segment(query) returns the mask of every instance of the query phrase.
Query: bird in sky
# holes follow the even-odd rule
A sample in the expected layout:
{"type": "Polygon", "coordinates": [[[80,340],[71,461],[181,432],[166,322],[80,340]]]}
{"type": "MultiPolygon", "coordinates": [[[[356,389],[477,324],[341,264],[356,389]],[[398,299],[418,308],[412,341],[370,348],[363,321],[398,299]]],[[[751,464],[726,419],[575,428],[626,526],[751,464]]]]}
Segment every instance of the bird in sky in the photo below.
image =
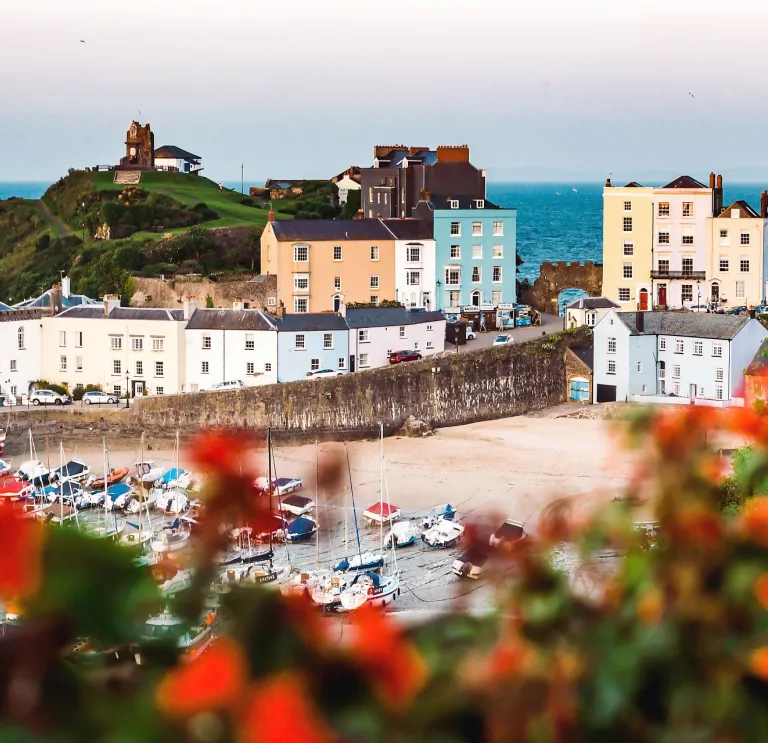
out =
{"type": "Polygon", "coordinates": [[[81,39],[80,42],[81,44],[85,44],[86,43],[85,41],[81,39]]]}
{"type": "Polygon", "coordinates": [[[690,92],[689,94],[691,98],[695,98],[695,96],[693,92],[690,92]]]}

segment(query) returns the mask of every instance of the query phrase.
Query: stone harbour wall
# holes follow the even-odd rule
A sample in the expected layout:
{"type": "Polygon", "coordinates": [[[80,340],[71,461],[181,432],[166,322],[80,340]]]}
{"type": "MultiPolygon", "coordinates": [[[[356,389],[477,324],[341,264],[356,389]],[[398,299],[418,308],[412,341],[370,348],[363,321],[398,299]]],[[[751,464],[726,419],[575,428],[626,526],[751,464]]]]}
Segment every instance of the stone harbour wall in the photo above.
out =
{"type": "Polygon", "coordinates": [[[581,328],[519,344],[439,357],[337,377],[229,391],[137,399],[132,415],[139,427],[154,431],[181,428],[185,433],[206,426],[235,425],[259,430],[271,427],[280,437],[305,439],[360,438],[376,436],[380,422],[388,435],[396,432],[410,415],[435,427],[451,426],[518,415],[565,401],[566,347],[590,344],[589,334],[581,328]]]}

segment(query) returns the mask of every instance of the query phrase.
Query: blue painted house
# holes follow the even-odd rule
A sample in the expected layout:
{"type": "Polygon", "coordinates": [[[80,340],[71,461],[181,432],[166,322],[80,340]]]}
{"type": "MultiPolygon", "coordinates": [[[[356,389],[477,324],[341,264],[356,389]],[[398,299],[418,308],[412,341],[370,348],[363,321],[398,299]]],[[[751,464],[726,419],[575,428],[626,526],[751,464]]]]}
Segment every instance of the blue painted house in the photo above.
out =
{"type": "Polygon", "coordinates": [[[516,302],[516,209],[501,208],[485,199],[474,197],[435,196],[425,192],[413,215],[433,220],[433,233],[436,244],[437,310],[468,305],[495,305],[516,302]]]}
{"type": "Polygon", "coordinates": [[[278,328],[277,370],[277,382],[291,382],[305,379],[308,372],[329,369],[342,374],[348,372],[349,346],[349,330],[344,317],[335,313],[301,313],[299,314],[288,314],[281,318],[274,318],[278,328]]]}

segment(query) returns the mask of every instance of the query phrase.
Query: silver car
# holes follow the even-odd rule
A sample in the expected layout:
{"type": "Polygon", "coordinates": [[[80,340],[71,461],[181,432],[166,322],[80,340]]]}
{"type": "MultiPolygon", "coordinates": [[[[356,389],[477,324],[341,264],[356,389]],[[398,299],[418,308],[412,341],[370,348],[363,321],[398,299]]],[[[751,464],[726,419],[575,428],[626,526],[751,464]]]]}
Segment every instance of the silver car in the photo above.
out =
{"type": "Polygon", "coordinates": [[[57,393],[51,390],[34,390],[31,394],[29,399],[34,406],[45,405],[62,405],[71,403],[71,399],[68,395],[57,393]]]}
{"type": "Polygon", "coordinates": [[[82,401],[84,405],[97,404],[116,404],[118,400],[116,396],[108,394],[102,391],[88,391],[83,394],[82,401]]]}

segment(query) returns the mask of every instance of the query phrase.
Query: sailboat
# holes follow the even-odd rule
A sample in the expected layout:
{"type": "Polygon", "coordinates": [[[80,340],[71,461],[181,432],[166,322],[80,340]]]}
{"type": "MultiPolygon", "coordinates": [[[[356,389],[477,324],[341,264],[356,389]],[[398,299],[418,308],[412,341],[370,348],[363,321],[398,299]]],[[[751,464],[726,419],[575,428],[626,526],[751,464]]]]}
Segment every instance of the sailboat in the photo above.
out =
{"type": "MultiPolygon", "coordinates": [[[[132,499],[133,488],[125,483],[120,483],[107,488],[107,497],[113,501],[115,508],[122,507],[133,513],[139,513],[136,525],[126,521],[128,525],[134,527],[135,531],[122,534],[119,540],[120,546],[142,550],[153,540],[154,536],[148,504],[144,502],[144,488],[139,484],[138,491],[138,499],[132,499]],[[142,504],[146,513],[147,527],[142,527],[142,504]],[[135,511],[130,507],[135,503],[137,507],[135,511]]],[[[144,434],[142,431],[140,443],[140,453],[141,463],[143,463],[144,445],[144,434]]]]}
{"type": "MultiPolygon", "coordinates": [[[[111,509],[111,502],[108,495],[108,485],[107,487],[109,469],[108,456],[108,451],[106,443],[106,437],[103,440],[103,463],[105,475],[103,479],[103,494],[101,495],[103,507],[104,519],[104,525],[89,530],[92,535],[98,538],[109,538],[113,539],[119,537],[125,529],[126,525],[125,519],[118,525],[116,514],[113,513],[113,524],[108,525],[106,520],[111,509]]],[[[88,498],[90,503],[94,505],[93,494],[84,497],[88,498]]]]}
{"type": "MultiPolygon", "coordinates": [[[[215,611],[210,613],[198,624],[191,626],[168,610],[152,617],[146,621],[142,635],[143,644],[174,638],[178,650],[189,660],[193,660],[203,653],[215,639],[212,627],[215,620],[215,611]]],[[[136,664],[141,666],[141,644],[132,648],[136,664]]]]}

